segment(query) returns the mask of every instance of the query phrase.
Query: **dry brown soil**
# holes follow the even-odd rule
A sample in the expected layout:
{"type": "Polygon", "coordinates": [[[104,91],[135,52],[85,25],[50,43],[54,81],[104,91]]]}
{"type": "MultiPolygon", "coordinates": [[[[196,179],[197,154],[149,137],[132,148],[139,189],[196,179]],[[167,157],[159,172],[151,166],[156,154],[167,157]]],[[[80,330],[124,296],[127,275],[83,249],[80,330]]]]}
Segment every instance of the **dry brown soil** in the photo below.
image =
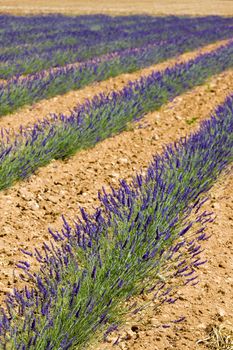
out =
{"type": "Polygon", "coordinates": [[[182,15],[186,14],[193,15],[212,15],[210,14],[224,15],[228,16],[233,14],[233,2],[230,0],[151,0],[136,0],[132,1],[118,0],[68,0],[64,1],[60,0],[39,0],[35,1],[31,0],[0,0],[0,12],[17,14],[46,13],[54,13],[79,14],[84,14],[103,13],[113,15],[140,14],[159,15],[163,14],[164,15],[170,14],[177,15],[182,15]]]}
{"type": "MultiPolygon", "coordinates": [[[[211,78],[204,86],[198,87],[176,98],[156,112],[148,114],[141,122],[132,124],[128,131],[104,141],[100,143],[90,150],[77,153],[74,157],[65,161],[53,161],[49,166],[42,168],[28,180],[17,184],[13,187],[0,193],[1,224],[0,245],[0,264],[2,273],[0,279],[1,296],[19,282],[17,280],[18,273],[14,268],[14,264],[21,256],[18,248],[31,249],[49,238],[47,227],[57,228],[61,227],[61,213],[65,214],[68,219],[73,219],[78,213],[79,206],[83,206],[91,211],[97,203],[97,192],[103,186],[108,187],[112,185],[117,186],[119,177],[129,179],[137,170],[146,168],[153,155],[161,151],[164,145],[176,139],[189,133],[198,127],[200,121],[208,117],[211,110],[222,102],[233,89],[233,71],[231,70],[211,78]]],[[[208,264],[201,272],[208,282],[209,287],[188,291],[185,298],[180,305],[180,312],[186,314],[191,323],[180,325],[176,331],[157,329],[154,334],[154,326],[149,326],[151,311],[144,317],[148,320],[148,325],[140,325],[140,335],[135,344],[134,338],[130,339],[128,349],[156,349],[156,345],[161,349],[193,349],[197,337],[204,335],[206,324],[211,322],[216,308],[224,304],[223,309],[227,319],[231,320],[231,288],[231,279],[221,279],[224,274],[229,278],[230,266],[230,248],[224,252],[222,266],[214,264],[217,260],[213,258],[213,269],[208,264]],[[220,284],[223,292],[219,292],[212,280],[220,284]],[[211,293],[203,294],[205,290],[211,289],[211,293]],[[194,319],[190,318],[191,313],[195,315],[194,319]],[[155,334],[161,334],[162,340],[157,339],[161,336],[155,334]]],[[[222,195],[220,189],[216,198],[216,214],[220,213],[219,220],[224,220],[224,229],[219,225],[219,232],[224,231],[224,238],[231,234],[232,222],[225,219],[232,216],[232,208],[223,195],[222,202],[217,201],[222,195]]],[[[218,241],[210,252],[221,258],[222,247],[218,241]]],[[[163,317],[171,312],[167,309],[162,314],[154,315],[159,322],[164,322],[163,317]]],[[[231,188],[230,184],[225,191],[227,196],[231,196],[231,188]]],[[[215,242],[215,235],[210,242],[215,242]]]]}
{"type": "Polygon", "coordinates": [[[137,71],[129,74],[122,74],[114,78],[111,78],[101,82],[97,82],[79,90],[69,92],[61,96],[57,96],[47,100],[43,100],[30,106],[26,106],[13,113],[12,114],[0,117],[0,128],[4,127],[16,130],[18,129],[20,125],[28,126],[35,123],[36,121],[45,117],[50,118],[50,114],[57,114],[62,113],[69,116],[71,110],[79,104],[84,102],[87,98],[91,99],[95,95],[99,93],[109,93],[114,90],[114,91],[121,90],[129,81],[133,81],[140,78],[142,76],[146,76],[155,71],[161,71],[178,63],[186,62],[189,60],[194,58],[200,54],[210,52],[227,43],[230,40],[222,40],[191,52],[186,53],[161,63],[137,71]]]}

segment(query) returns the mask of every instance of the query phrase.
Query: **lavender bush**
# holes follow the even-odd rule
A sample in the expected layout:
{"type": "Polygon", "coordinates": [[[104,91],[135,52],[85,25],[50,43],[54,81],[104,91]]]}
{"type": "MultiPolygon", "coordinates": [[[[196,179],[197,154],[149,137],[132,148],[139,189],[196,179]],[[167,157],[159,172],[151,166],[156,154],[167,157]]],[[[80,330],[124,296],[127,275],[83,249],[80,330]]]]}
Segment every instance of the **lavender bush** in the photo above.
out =
{"type": "Polygon", "coordinates": [[[22,129],[18,135],[8,135],[6,131],[2,130],[2,141],[0,147],[0,189],[8,187],[17,180],[27,177],[39,167],[48,163],[53,159],[65,158],[73,154],[78,150],[90,147],[102,140],[123,130],[129,121],[136,120],[148,112],[157,109],[164,103],[190,88],[204,82],[208,77],[232,66],[233,62],[233,44],[232,42],[212,52],[198,56],[197,58],[186,63],[178,64],[162,72],[155,72],[135,82],[131,82],[120,92],[114,92],[107,96],[102,94],[76,108],[69,117],[55,115],[53,120],[45,120],[36,124],[29,130],[22,129]]]}
{"type": "MultiPolygon", "coordinates": [[[[126,299],[130,302],[135,294],[147,292],[153,293],[152,300],[173,304],[175,300],[174,291],[169,282],[173,279],[182,280],[184,284],[196,284],[195,269],[204,263],[200,257],[202,240],[206,240],[205,224],[213,219],[207,212],[199,213],[205,195],[221,172],[233,160],[233,96],[230,96],[207,121],[203,122],[199,131],[167,147],[161,156],[156,156],[144,176],[137,174],[130,185],[122,180],[118,190],[112,189],[111,193],[102,192],[99,196],[101,204],[91,216],[81,208],[81,217],[72,228],[63,216],[64,226],[61,232],[49,231],[56,243],[44,244],[44,252],[35,251],[34,255],[40,263],[40,272],[34,274],[30,269],[30,264],[26,261],[21,261],[18,265],[31,280],[35,284],[35,288],[20,290],[15,289],[13,294],[7,296],[6,309],[2,311],[0,319],[0,330],[1,348],[9,350],[76,349],[84,349],[97,331],[105,331],[105,336],[116,328],[122,313],[122,302],[126,299]]],[[[141,309],[131,304],[130,308],[135,312],[141,309]]],[[[31,252],[24,251],[25,256],[33,256],[31,252]]]]}

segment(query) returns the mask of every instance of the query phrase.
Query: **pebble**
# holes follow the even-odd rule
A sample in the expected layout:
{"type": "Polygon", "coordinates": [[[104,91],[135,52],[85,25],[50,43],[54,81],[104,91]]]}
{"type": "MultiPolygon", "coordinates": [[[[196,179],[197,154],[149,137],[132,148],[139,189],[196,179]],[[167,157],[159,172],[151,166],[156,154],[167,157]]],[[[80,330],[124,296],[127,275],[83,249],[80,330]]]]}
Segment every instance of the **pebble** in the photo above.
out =
{"type": "Polygon", "coordinates": [[[128,159],[126,158],[119,158],[117,161],[118,164],[127,164],[128,163],[128,159]]]}
{"type": "Polygon", "coordinates": [[[120,174],[119,176],[119,173],[113,172],[108,176],[115,178],[119,178],[120,174]]]}
{"type": "Polygon", "coordinates": [[[153,327],[158,327],[160,324],[157,318],[152,318],[151,317],[150,322],[153,327]]]}
{"type": "Polygon", "coordinates": [[[217,313],[217,315],[215,316],[217,316],[219,321],[222,322],[224,321],[224,317],[226,314],[225,310],[221,308],[218,308],[217,313]]]}
{"type": "Polygon", "coordinates": [[[220,203],[219,203],[216,202],[212,204],[212,208],[219,210],[221,207],[220,203]]]}
{"type": "Polygon", "coordinates": [[[125,340],[136,339],[136,333],[131,330],[126,330],[128,331],[125,331],[123,336],[122,339],[125,340]]]}
{"type": "Polygon", "coordinates": [[[118,340],[118,337],[114,336],[108,336],[106,340],[106,342],[113,344],[118,340]]]}
{"type": "Polygon", "coordinates": [[[88,193],[87,192],[83,192],[82,195],[83,197],[87,197],[88,195],[88,193]]]}
{"type": "Polygon", "coordinates": [[[198,330],[199,329],[201,329],[205,330],[207,326],[205,323],[201,323],[197,325],[198,330]]]}
{"type": "Polygon", "coordinates": [[[58,202],[58,198],[56,196],[50,195],[52,196],[48,196],[47,199],[49,201],[53,203],[53,204],[57,204],[58,202]]]}
{"type": "Polygon", "coordinates": [[[38,210],[40,208],[38,203],[34,200],[30,201],[28,203],[29,208],[34,211],[38,210]]]}
{"type": "Polygon", "coordinates": [[[3,232],[1,230],[0,235],[0,237],[3,237],[7,235],[8,234],[10,234],[15,231],[14,230],[12,227],[8,226],[5,226],[2,228],[3,232]]]}
{"type": "Polygon", "coordinates": [[[34,198],[33,194],[24,188],[20,188],[22,189],[19,189],[18,193],[24,200],[29,201],[34,199],[34,198]]]}
{"type": "Polygon", "coordinates": [[[156,134],[155,133],[152,137],[152,140],[156,141],[159,140],[159,136],[156,134]]]}

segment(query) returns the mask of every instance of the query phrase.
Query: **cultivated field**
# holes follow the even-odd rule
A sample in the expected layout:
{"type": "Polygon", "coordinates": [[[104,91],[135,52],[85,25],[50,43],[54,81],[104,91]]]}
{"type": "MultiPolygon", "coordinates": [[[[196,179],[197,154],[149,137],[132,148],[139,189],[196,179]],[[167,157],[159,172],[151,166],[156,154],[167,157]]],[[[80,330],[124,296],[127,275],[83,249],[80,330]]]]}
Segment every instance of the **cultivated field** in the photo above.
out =
{"type": "Polygon", "coordinates": [[[102,13],[116,15],[136,14],[163,15],[187,15],[220,15],[229,16],[233,14],[233,4],[231,0],[207,0],[203,1],[197,0],[167,0],[163,1],[157,0],[131,1],[117,0],[119,1],[107,0],[102,0],[98,1],[94,0],[66,0],[66,2],[59,0],[50,0],[52,1],[40,0],[35,1],[29,0],[23,0],[19,2],[15,0],[0,0],[0,7],[2,12],[14,13],[19,14],[38,13],[55,13],[80,14],[102,13]]]}
{"type": "Polygon", "coordinates": [[[0,1],[0,126],[1,130],[0,157],[0,302],[0,350],[86,349],[95,350],[167,350],[172,349],[233,350],[233,320],[232,297],[233,291],[232,228],[233,198],[232,193],[233,121],[233,9],[231,1],[206,1],[204,5],[193,1],[173,1],[118,2],[68,1],[64,8],[64,2],[26,1],[0,1]],[[122,15],[112,17],[107,14],[122,15]]]}

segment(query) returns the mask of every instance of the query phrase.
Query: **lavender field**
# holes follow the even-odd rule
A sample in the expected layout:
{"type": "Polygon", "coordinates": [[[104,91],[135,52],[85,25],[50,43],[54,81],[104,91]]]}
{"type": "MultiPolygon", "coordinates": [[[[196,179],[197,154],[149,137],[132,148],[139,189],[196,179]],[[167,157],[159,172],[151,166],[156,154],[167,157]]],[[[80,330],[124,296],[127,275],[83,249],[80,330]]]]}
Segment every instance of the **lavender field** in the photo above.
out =
{"type": "MultiPolygon", "coordinates": [[[[128,345],[121,333],[127,318],[139,316],[153,305],[159,309],[165,307],[173,313],[179,300],[180,291],[188,289],[192,306],[192,293],[201,293],[201,277],[203,266],[209,263],[203,252],[214,239],[214,231],[209,233],[217,214],[214,205],[205,209],[220,178],[230,179],[232,175],[233,143],[233,98],[232,92],[233,44],[233,18],[216,16],[192,17],[134,15],[130,16],[85,15],[79,16],[50,15],[16,16],[1,14],[0,19],[0,113],[2,121],[0,148],[0,207],[4,221],[0,244],[0,262],[1,270],[0,286],[2,305],[0,313],[0,349],[5,350],[122,349],[123,343],[126,349],[168,349],[165,343],[158,345],[154,339],[148,346],[143,335],[139,345],[131,334],[128,345]],[[92,97],[86,96],[84,103],[74,102],[70,113],[44,115],[42,110],[40,119],[29,123],[26,109],[33,110],[53,97],[58,105],[61,94],[68,98],[70,92],[76,90],[81,93],[88,85],[93,91],[92,97]],[[81,166],[82,157],[90,162],[81,178],[67,166],[81,166]],[[101,91],[101,82],[114,79],[116,88],[108,92],[101,91]],[[19,129],[12,128],[20,114],[26,117],[19,129]],[[163,69],[156,69],[156,65],[171,59],[176,61],[163,69]],[[167,115],[183,102],[184,118],[181,106],[170,121],[167,115]],[[121,89],[117,86],[124,74],[128,74],[128,81],[121,89]],[[120,164],[126,170],[127,179],[117,173],[120,164]],[[116,149],[103,157],[104,148],[109,150],[111,141],[116,149]],[[141,151],[145,153],[143,167],[139,156],[141,151]],[[134,160],[128,156],[135,147],[134,160]],[[145,74],[143,69],[152,67],[152,71],[145,74]],[[143,151],[145,139],[149,143],[143,151]],[[99,170],[103,180],[97,179],[99,170]],[[204,104],[206,113],[201,112],[204,104]],[[167,133],[169,138],[162,140],[167,133]]],[[[165,322],[155,313],[159,327],[166,332],[176,331],[186,321],[185,310],[165,322]]],[[[200,350],[214,346],[214,329],[223,329],[217,323],[203,342],[199,338],[200,350]]],[[[227,336],[223,335],[219,349],[232,349],[233,337],[228,327],[227,336]]],[[[225,296],[226,309],[232,292],[230,288],[225,296]]],[[[179,349],[185,350],[181,332],[179,349]]],[[[228,324],[233,320],[229,307],[228,324]]],[[[188,346],[199,341],[192,337],[188,346]]],[[[224,274],[230,278],[230,267],[224,274]]],[[[233,239],[229,235],[229,248],[233,239]]],[[[231,214],[227,212],[229,225],[231,214]]],[[[211,304],[209,294],[206,300],[211,304]]]]}

